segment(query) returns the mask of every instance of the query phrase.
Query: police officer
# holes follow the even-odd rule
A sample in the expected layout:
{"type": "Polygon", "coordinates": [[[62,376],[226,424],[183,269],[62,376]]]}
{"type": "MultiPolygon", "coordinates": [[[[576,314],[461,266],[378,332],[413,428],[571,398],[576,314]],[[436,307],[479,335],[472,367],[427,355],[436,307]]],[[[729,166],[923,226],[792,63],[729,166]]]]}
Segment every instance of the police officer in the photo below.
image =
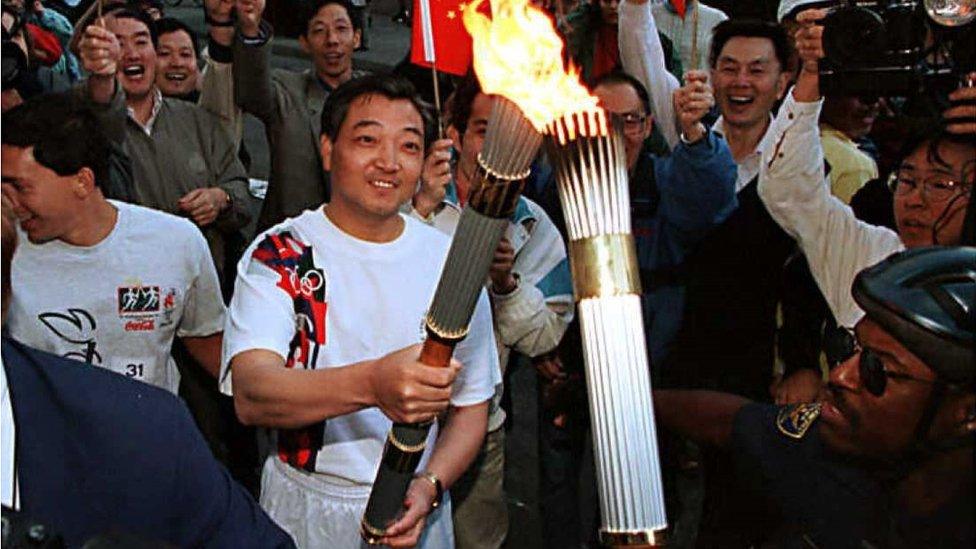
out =
{"type": "Polygon", "coordinates": [[[728,447],[735,454],[737,479],[763,495],[769,505],[764,520],[765,527],[755,541],[771,547],[974,547],[973,441],[976,430],[976,307],[976,247],[918,248],[897,254],[857,275],[851,293],[867,315],[834,354],[836,364],[817,402],[782,406],[754,403],[735,395],[704,391],[657,391],[654,396],[659,424],[699,441],[728,447]]]}

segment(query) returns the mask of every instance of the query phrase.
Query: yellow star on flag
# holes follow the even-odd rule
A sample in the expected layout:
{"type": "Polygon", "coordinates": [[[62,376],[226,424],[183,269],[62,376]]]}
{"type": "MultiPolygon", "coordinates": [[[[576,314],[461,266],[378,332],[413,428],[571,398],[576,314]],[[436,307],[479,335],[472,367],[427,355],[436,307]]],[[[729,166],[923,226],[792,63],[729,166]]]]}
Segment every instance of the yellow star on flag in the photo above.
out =
{"type": "Polygon", "coordinates": [[[452,20],[456,18],[456,12],[452,10],[449,10],[447,13],[447,18],[452,20]]]}

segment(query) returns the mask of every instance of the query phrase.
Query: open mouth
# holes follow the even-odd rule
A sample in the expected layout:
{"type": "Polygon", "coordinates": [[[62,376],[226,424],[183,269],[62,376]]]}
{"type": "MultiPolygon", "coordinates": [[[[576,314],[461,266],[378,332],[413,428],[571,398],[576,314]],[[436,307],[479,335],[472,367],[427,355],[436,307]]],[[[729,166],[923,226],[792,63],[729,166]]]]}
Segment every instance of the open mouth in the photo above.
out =
{"type": "Polygon", "coordinates": [[[136,79],[143,77],[145,73],[145,69],[144,65],[131,65],[123,67],[122,72],[125,77],[136,79]]]}
{"type": "Polygon", "coordinates": [[[173,82],[183,82],[187,80],[189,74],[183,73],[168,72],[164,74],[164,78],[168,81],[173,82]]]}
{"type": "Polygon", "coordinates": [[[728,98],[729,103],[736,106],[744,106],[752,104],[754,101],[754,97],[743,96],[729,95],[728,98]]]}

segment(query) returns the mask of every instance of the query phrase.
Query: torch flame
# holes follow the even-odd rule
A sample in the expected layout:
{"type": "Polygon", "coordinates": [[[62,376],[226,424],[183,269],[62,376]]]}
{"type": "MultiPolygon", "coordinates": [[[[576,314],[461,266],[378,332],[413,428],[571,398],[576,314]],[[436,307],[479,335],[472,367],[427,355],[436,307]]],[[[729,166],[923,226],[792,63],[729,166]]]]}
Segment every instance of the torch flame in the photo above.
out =
{"type": "Polygon", "coordinates": [[[477,10],[487,0],[478,0],[464,8],[463,21],[473,40],[473,65],[484,93],[500,95],[515,103],[540,134],[550,122],[570,113],[597,110],[597,100],[580,82],[579,71],[571,65],[567,70],[563,63],[563,41],[557,32],[549,15],[525,0],[495,0],[491,1],[492,15],[491,19],[477,10]]]}

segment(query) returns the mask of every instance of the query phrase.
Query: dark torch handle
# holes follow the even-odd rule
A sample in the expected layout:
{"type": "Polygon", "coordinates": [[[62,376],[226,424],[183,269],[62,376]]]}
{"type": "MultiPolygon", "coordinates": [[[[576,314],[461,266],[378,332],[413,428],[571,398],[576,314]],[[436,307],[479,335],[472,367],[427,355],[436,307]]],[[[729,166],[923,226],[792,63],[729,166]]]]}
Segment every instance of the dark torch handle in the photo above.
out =
{"type": "MultiPolygon", "coordinates": [[[[386,529],[398,516],[411,481],[426,447],[426,442],[432,422],[416,424],[395,423],[388,438],[361,526],[363,537],[370,543],[376,543],[384,534],[386,529]]],[[[424,341],[419,361],[429,366],[445,367],[449,365],[455,345],[430,336],[424,341]]]]}

